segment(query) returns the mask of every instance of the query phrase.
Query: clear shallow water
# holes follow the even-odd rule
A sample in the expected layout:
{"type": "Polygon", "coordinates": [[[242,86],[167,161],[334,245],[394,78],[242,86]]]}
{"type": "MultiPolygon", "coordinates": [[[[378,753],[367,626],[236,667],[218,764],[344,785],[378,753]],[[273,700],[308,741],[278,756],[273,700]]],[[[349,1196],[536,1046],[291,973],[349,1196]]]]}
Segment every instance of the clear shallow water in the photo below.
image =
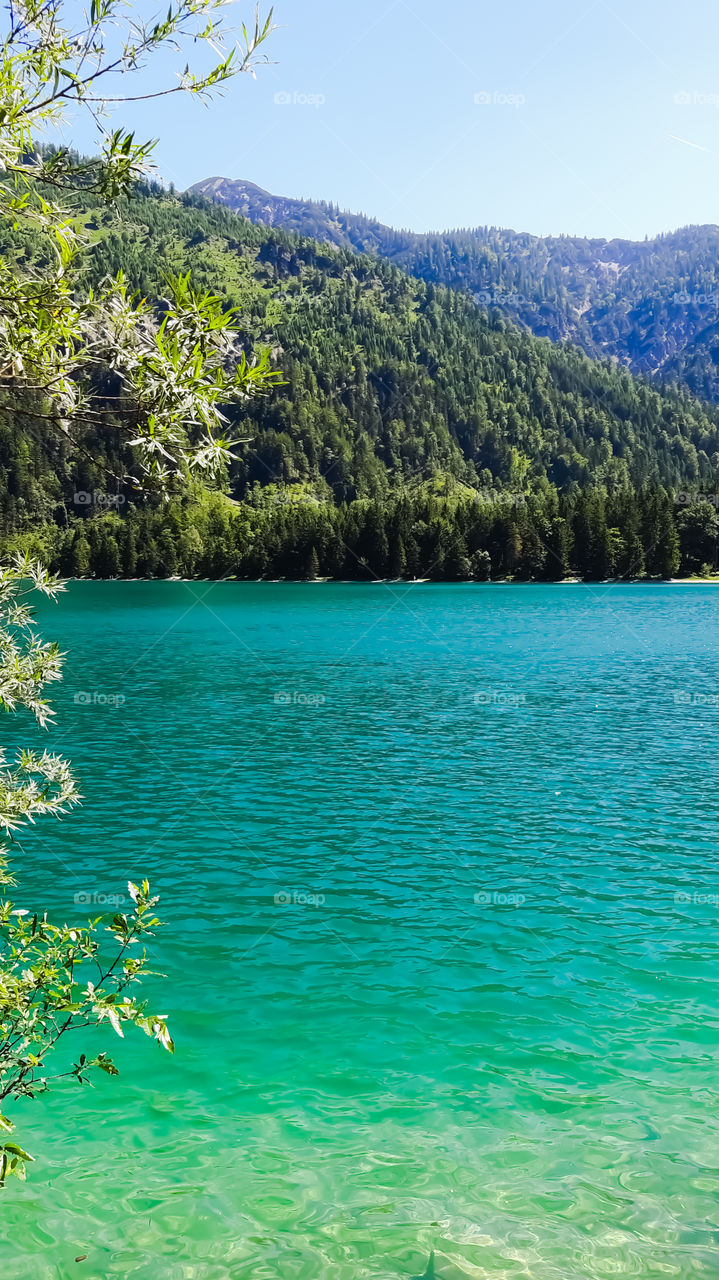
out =
{"type": "Polygon", "coordinates": [[[95,909],[75,905],[74,895],[122,893],[127,876],[147,874],[161,892],[168,925],[161,940],[155,1006],[171,1014],[178,1052],[173,1060],[140,1036],[109,1043],[123,1074],[85,1091],[67,1088],[14,1112],[23,1138],[39,1158],[29,1181],[2,1194],[0,1270],[14,1280],[105,1280],[389,1280],[421,1274],[433,1247],[440,1280],[579,1280],[608,1276],[715,1276],[719,1268],[719,1075],[717,1071],[719,902],[717,761],[719,709],[704,699],[719,692],[719,591],[711,587],[505,587],[76,583],[58,608],[43,610],[43,626],[70,651],[53,745],[71,755],[82,777],[86,806],[60,825],[46,824],[27,840],[17,900],[75,918],[95,909]]]}

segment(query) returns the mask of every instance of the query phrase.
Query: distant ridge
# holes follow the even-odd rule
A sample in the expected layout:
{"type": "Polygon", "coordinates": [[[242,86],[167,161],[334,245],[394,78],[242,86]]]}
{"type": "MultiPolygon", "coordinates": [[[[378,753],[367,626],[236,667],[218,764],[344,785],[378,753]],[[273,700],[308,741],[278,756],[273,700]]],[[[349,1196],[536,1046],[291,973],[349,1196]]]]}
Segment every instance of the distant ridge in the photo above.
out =
{"type": "Polygon", "coordinates": [[[568,236],[544,237],[486,226],[426,234],[394,229],[366,216],[343,211],[327,202],[276,196],[250,182],[215,176],[193,185],[189,190],[223,204],[256,223],[278,227],[346,249],[380,256],[418,277],[472,294],[477,302],[554,341],[570,340],[594,358],[609,357],[635,372],[659,377],[662,381],[683,383],[700,398],[719,402],[719,225],[690,226],[643,241],[592,239],[568,236]]]}
{"type": "Polygon", "coordinates": [[[390,239],[396,237],[408,245],[422,238],[413,232],[397,232],[375,219],[343,211],[328,203],[273,195],[250,181],[213,177],[191,186],[190,191],[221,202],[252,221],[293,231],[325,241],[338,248],[350,248],[355,251],[376,252],[382,256],[388,256],[384,251],[390,239]]]}

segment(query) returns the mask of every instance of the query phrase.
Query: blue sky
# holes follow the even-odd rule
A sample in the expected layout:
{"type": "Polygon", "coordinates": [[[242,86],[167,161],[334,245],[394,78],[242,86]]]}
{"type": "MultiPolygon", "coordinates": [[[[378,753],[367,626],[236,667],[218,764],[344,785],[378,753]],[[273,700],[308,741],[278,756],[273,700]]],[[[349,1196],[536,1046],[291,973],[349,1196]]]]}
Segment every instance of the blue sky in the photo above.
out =
{"type": "MultiPolygon", "coordinates": [[[[278,194],[323,198],[397,226],[421,230],[489,224],[540,233],[639,238],[690,223],[719,222],[719,6],[711,0],[630,0],[625,4],[570,0],[518,0],[500,5],[468,0],[364,0],[361,4],[323,0],[277,0],[274,19],[281,25],[266,48],[275,64],[233,81],[224,98],[207,107],[176,97],[123,112],[140,134],[161,138],[156,155],[161,176],[181,188],[213,175],[247,179],[278,194]]],[[[228,21],[250,19],[251,7],[242,0],[226,9],[228,21]]],[[[79,145],[90,145],[90,131],[75,125],[70,134],[79,145]]]]}

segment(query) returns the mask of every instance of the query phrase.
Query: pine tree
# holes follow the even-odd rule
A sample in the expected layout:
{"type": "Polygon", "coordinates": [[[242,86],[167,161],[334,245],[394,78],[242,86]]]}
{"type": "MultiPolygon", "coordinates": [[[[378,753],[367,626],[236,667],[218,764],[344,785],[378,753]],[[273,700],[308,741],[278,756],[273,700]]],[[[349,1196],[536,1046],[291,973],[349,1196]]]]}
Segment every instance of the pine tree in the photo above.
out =
{"type": "Polygon", "coordinates": [[[74,536],[71,549],[71,574],[75,577],[81,578],[90,576],[91,548],[83,533],[79,531],[74,536]]]}
{"type": "Polygon", "coordinates": [[[303,565],[302,577],[306,580],[315,580],[319,575],[320,568],[319,561],[316,549],[313,544],[305,555],[303,565]]]}

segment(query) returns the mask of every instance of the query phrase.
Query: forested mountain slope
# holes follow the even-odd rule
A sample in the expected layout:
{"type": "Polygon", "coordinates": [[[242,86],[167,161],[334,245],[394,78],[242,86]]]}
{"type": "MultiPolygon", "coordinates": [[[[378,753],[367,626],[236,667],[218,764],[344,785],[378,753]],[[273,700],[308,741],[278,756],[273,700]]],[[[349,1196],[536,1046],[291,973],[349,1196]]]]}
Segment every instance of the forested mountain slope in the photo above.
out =
{"type": "MultiPolygon", "coordinates": [[[[88,238],[86,283],[122,269],[132,287],[155,300],[161,315],[168,275],[182,270],[238,307],[242,344],[268,343],[286,384],[235,416],[234,433],[244,441],[227,481],[234,509],[217,496],[163,510],[135,511],[132,490],[107,478],[123,471],[111,425],[76,458],[26,408],[0,423],[0,519],[6,540],[40,529],[67,572],[311,573],[427,573],[482,577],[487,571],[558,577],[573,567],[594,574],[672,571],[678,512],[669,490],[715,491],[719,474],[719,412],[680,392],[664,393],[608,363],[591,362],[578,349],[534,337],[462,294],[404,274],[390,263],[250,222],[198,196],[178,196],[145,186],[112,214],[89,198],[77,224],[88,238]],[[113,510],[99,521],[87,520],[103,505],[113,510]]],[[[0,247],[5,255],[31,264],[43,246],[5,226],[0,247]]],[[[712,558],[711,528],[692,555],[698,566],[712,558]]]]}
{"type": "Polygon", "coordinates": [[[593,357],[612,357],[635,372],[651,374],[669,382],[680,380],[702,398],[719,400],[719,227],[711,225],[687,228],[646,241],[585,239],[577,236],[544,237],[487,227],[423,234],[395,230],[365,216],[344,212],[330,204],[276,197],[247,182],[212,177],[192,188],[256,221],[310,235],[339,247],[379,255],[422,279],[470,292],[481,303],[553,340],[572,340],[593,357]]]}

